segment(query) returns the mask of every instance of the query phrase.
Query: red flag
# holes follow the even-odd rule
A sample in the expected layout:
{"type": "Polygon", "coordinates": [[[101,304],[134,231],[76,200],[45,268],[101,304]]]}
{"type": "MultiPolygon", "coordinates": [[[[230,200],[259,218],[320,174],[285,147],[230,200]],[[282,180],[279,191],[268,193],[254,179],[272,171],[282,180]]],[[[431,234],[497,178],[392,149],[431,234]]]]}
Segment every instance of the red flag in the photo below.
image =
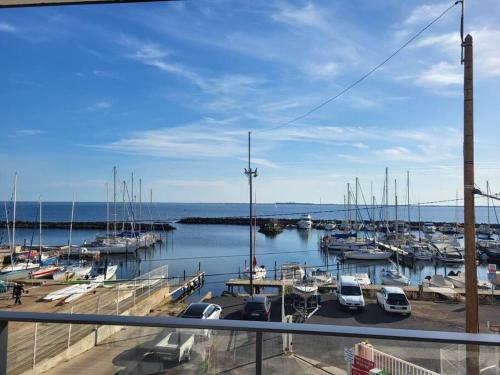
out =
{"type": "Polygon", "coordinates": [[[255,268],[257,264],[257,261],[255,256],[254,255],[253,262],[253,267],[255,268]]]}

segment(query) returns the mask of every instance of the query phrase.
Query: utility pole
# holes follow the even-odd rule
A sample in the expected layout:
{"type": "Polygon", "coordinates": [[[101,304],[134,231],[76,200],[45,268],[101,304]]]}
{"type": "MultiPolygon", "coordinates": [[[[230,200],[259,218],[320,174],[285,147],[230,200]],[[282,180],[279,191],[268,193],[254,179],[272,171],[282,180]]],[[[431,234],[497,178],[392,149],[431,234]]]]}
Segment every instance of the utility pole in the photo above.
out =
{"type": "Polygon", "coordinates": [[[252,170],[251,165],[251,133],[249,130],[248,135],[248,169],[245,168],[245,175],[247,175],[249,179],[249,251],[250,261],[249,265],[250,277],[250,294],[252,298],[254,293],[253,284],[253,274],[254,270],[253,259],[253,232],[252,228],[253,222],[253,178],[257,176],[257,169],[252,170]]]}
{"type": "MultiPolygon", "coordinates": [[[[476,258],[475,227],[474,176],[474,134],[473,130],[474,126],[473,107],[473,38],[468,34],[463,42],[464,54],[464,142],[463,146],[464,162],[464,228],[465,250],[466,312],[466,333],[478,333],[479,329],[478,320],[478,304],[476,258]]],[[[476,345],[467,345],[467,354],[466,358],[467,374],[474,375],[479,375],[479,347],[476,345]]]]}

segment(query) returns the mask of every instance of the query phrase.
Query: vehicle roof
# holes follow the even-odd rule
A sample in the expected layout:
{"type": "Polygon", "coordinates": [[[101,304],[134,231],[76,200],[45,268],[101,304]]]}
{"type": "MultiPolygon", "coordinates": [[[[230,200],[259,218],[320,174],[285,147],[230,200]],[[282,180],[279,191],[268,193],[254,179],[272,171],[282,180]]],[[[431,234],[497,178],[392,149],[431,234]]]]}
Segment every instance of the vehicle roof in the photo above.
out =
{"type": "Polygon", "coordinates": [[[191,303],[183,313],[182,316],[188,315],[191,316],[202,316],[204,312],[211,304],[209,303],[191,303]]]}
{"type": "Polygon", "coordinates": [[[389,293],[398,294],[405,294],[402,288],[393,286],[387,286],[383,288],[389,293]]]}
{"type": "Polygon", "coordinates": [[[346,275],[342,275],[339,279],[340,283],[346,285],[359,286],[359,283],[357,279],[353,276],[346,275]]]}
{"type": "Polygon", "coordinates": [[[267,301],[267,297],[265,296],[252,296],[254,297],[249,297],[246,301],[246,303],[263,303],[267,301]]]}

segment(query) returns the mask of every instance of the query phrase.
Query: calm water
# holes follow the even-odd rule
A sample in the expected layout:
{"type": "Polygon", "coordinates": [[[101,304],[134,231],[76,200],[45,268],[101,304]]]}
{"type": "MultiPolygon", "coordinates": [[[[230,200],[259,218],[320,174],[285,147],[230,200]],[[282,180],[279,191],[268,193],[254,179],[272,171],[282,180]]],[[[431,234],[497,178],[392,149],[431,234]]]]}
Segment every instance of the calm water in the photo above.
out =
{"type": "MultiPolygon", "coordinates": [[[[248,215],[248,204],[167,203],[156,203],[151,206],[147,204],[142,204],[142,217],[137,204],[134,210],[136,219],[151,220],[176,220],[186,217],[230,217],[235,216],[239,217],[248,215]]],[[[296,218],[302,213],[311,213],[314,219],[343,219],[345,214],[343,205],[325,204],[257,204],[257,215],[296,218]]],[[[422,221],[442,221],[453,222],[457,220],[463,223],[463,207],[447,206],[421,206],[420,215],[422,221]]],[[[105,221],[107,216],[106,203],[79,202],[75,203],[74,221],[105,221]]],[[[71,202],[47,202],[43,203],[42,216],[42,221],[58,221],[69,222],[71,215],[71,202]]],[[[18,202],[16,215],[18,220],[27,221],[38,221],[38,202],[18,202]]],[[[476,207],[476,221],[486,223],[488,211],[486,207],[476,207]]],[[[418,207],[412,206],[410,210],[410,220],[418,221],[418,207]]],[[[398,217],[404,219],[408,216],[406,207],[400,206],[398,210],[398,217]]],[[[361,215],[363,219],[368,220],[371,210],[360,206],[361,215]]],[[[122,218],[123,206],[120,202],[116,208],[116,217],[119,222],[122,218]]],[[[491,223],[497,223],[496,212],[492,207],[490,213],[491,223]]],[[[1,206],[0,213],[0,220],[5,220],[5,210],[4,203],[0,202],[1,206]]],[[[6,205],[11,219],[12,217],[12,203],[7,201],[6,205]]],[[[390,206],[389,211],[390,219],[395,217],[395,208],[390,206]]],[[[113,204],[110,203],[110,216],[112,221],[114,214],[113,204]]],[[[374,214],[377,220],[380,216],[380,210],[376,209],[374,214]]],[[[132,207],[128,203],[126,211],[131,211],[132,207]]]]}
{"type": "MultiPolygon", "coordinates": [[[[215,225],[188,225],[176,224],[177,230],[164,234],[163,243],[151,249],[138,251],[136,255],[117,255],[109,257],[112,263],[119,264],[118,278],[131,278],[161,265],[168,264],[170,277],[183,275],[184,270],[187,275],[197,272],[200,261],[201,267],[207,274],[206,283],[200,293],[211,291],[218,294],[225,290],[225,282],[230,278],[237,277],[238,271],[244,269],[248,255],[248,228],[243,226],[215,225]]],[[[316,230],[302,231],[290,228],[272,239],[257,232],[257,261],[268,269],[268,278],[274,278],[273,272],[275,261],[279,265],[284,262],[295,261],[305,264],[309,267],[328,265],[335,275],[337,271],[337,259],[335,255],[319,252],[318,241],[324,232],[316,230]]],[[[444,274],[452,270],[463,270],[463,267],[446,269],[427,263],[417,264],[414,268],[402,267],[406,275],[410,276],[412,284],[417,284],[423,277],[435,274],[444,274]]],[[[339,265],[339,272],[368,272],[374,282],[378,282],[379,271],[384,267],[388,267],[389,263],[353,263],[339,265]]],[[[42,243],[47,244],[63,244],[68,242],[68,230],[44,230],[42,243]]],[[[73,230],[73,243],[80,243],[94,239],[96,231],[90,230],[73,230]]],[[[38,244],[38,232],[28,229],[18,229],[16,236],[21,243],[24,239],[29,243],[34,236],[33,244],[38,244]]],[[[486,265],[480,265],[479,276],[486,280],[486,265]]],[[[5,230],[0,235],[6,237],[5,230]]]]}

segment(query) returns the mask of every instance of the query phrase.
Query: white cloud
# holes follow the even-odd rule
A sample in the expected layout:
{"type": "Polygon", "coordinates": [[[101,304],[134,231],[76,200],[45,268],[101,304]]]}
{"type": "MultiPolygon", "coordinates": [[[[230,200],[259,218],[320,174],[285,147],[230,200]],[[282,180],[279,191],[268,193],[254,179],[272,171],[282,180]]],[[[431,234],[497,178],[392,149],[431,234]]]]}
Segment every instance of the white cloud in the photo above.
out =
{"type": "Polygon", "coordinates": [[[92,70],[92,74],[97,77],[102,78],[110,78],[115,79],[117,78],[117,74],[115,72],[109,71],[105,71],[97,69],[93,69],[95,70],[92,70]]]}
{"type": "MultiPolygon", "coordinates": [[[[500,46],[500,29],[485,26],[481,27],[476,26],[471,28],[470,34],[473,36],[474,44],[474,63],[475,72],[478,76],[483,77],[496,76],[500,75],[500,49],[496,46],[500,46]]],[[[443,69],[447,70],[441,83],[448,84],[450,76],[448,74],[451,70],[452,65],[455,67],[454,78],[451,79],[457,81],[456,72],[461,71],[457,62],[460,54],[460,38],[457,32],[446,33],[428,36],[417,41],[412,48],[431,48],[439,52],[440,56],[446,55],[451,62],[441,62],[439,66],[434,66],[435,72],[439,73],[439,69],[443,69]]],[[[435,82],[439,82],[439,79],[430,79],[435,82]]]]}
{"type": "Polygon", "coordinates": [[[137,38],[127,37],[123,37],[119,43],[133,49],[133,53],[126,56],[147,65],[154,67],[162,71],[190,81],[205,92],[214,94],[227,93],[231,93],[254,88],[263,84],[267,81],[260,77],[256,77],[243,74],[231,74],[213,75],[207,77],[201,74],[198,70],[184,64],[173,61],[172,57],[173,53],[156,44],[140,42],[137,38]]]}
{"type": "Polygon", "coordinates": [[[14,137],[19,137],[32,136],[39,135],[44,133],[44,131],[39,129],[18,129],[20,130],[16,130],[12,135],[14,137]]]}
{"type": "Polygon", "coordinates": [[[404,25],[410,26],[423,23],[432,20],[441,14],[445,9],[445,4],[441,3],[436,4],[425,4],[418,7],[414,9],[411,13],[403,22],[404,25]]]}
{"type": "Polygon", "coordinates": [[[86,109],[86,111],[92,112],[95,111],[108,109],[112,107],[112,104],[108,101],[99,101],[91,105],[89,105],[86,109]]]}
{"type": "Polygon", "coordinates": [[[459,64],[453,65],[447,62],[443,61],[439,63],[432,66],[428,69],[420,72],[415,79],[415,84],[426,87],[429,86],[442,86],[459,85],[463,83],[463,75],[461,67],[459,64]]]}
{"type": "Polygon", "coordinates": [[[363,143],[355,143],[354,142],[353,147],[360,149],[365,149],[369,147],[369,146],[363,143]]]}
{"type": "Polygon", "coordinates": [[[329,22],[326,21],[322,13],[318,10],[314,4],[310,3],[305,6],[300,8],[296,7],[283,6],[279,8],[277,12],[274,13],[270,16],[273,20],[290,24],[295,27],[300,26],[305,26],[318,29],[328,33],[333,33],[333,30],[329,22]]]}
{"type": "MultiPolygon", "coordinates": [[[[275,169],[279,168],[279,165],[269,160],[262,158],[257,158],[253,157],[251,158],[252,164],[254,164],[275,169]]],[[[239,158],[239,160],[245,161],[249,160],[244,158],[239,158]]]]}
{"type": "Polygon", "coordinates": [[[326,78],[332,78],[338,74],[339,68],[338,64],[332,61],[321,64],[316,63],[312,63],[306,64],[305,70],[310,76],[321,79],[326,78]]]}
{"type": "Polygon", "coordinates": [[[118,140],[110,143],[97,146],[102,149],[127,153],[163,157],[192,159],[201,158],[231,158],[244,156],[244,131],[237,132],[227,127],[227,122],[207,118],[198,122],[181,126],[138,132],[133,132],[118,140]]]}
{"type": "Polygon", "coordinates": [[[9,23],[5,22],[0,22],[0,32],[15,33],[19,30],[18,29],[9,23]]]}

